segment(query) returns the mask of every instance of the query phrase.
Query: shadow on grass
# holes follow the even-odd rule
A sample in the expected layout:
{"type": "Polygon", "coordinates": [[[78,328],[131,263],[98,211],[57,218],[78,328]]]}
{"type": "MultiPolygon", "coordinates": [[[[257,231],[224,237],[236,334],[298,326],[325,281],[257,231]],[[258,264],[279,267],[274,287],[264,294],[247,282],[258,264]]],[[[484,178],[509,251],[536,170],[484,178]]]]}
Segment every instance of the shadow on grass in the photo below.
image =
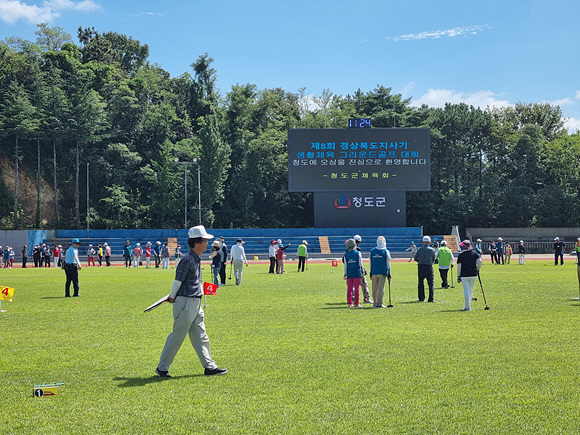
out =
{"type": "Polygon", "coordinates": [[[65,296],[47,296],[45,297],[41,297],[41,299],[72,299],[70,298],[65,298],[65,296]]]}
{"type": "Polygon", "coordinates": [[[160,377],[155,375],[150,377],[117,377],[112,379],[115,381],[124,381],[120,384],[118,386],[123,388],[128,387],[138,387],[143,386],[154,383],[163,382],[170,382],[175,380],[200,377],[205,376],[202,374],[173,376],[169,379],[160,377]]]}
{"type": "Polygon", "coordinates": [[[350,308],[344,303],[326,303],[327,306],[320,308],[325,310],[332,309],[346,309],[350,308]]]}

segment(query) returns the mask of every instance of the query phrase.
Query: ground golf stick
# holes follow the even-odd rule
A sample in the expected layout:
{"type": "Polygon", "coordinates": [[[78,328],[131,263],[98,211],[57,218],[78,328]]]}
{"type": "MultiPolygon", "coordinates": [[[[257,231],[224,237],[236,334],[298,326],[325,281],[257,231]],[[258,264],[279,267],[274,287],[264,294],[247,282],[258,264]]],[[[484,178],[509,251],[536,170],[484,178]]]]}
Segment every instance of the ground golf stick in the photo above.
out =
{"type": "Polygon", "coordinates": [[[455,288],[454,284],[453,275],[453,265],[451,265],[451,288],[455,288]]]}
{"type": "Polygon", "coordinates": [[[485,295],[484,290],[482,284],[482,283],[479,272],[478,273],[478,277],[484,300],[485,306],[485,310],[489,310],[490,308],[487,304],[485,295]]]}
{"type": "Polygon", "coordinates": [[[388,278],[388,282],[389,298],[389,305],[386,307],[393,307],[393,304],[391,302],[391,293],[390,278],[388,278]]]}
{"type": "Polygon", "coordinates": [[[233,261],[233,259],[230,263],[230,269],[229,280],[233,279],[232,278],[232,274],[233,261]]]}

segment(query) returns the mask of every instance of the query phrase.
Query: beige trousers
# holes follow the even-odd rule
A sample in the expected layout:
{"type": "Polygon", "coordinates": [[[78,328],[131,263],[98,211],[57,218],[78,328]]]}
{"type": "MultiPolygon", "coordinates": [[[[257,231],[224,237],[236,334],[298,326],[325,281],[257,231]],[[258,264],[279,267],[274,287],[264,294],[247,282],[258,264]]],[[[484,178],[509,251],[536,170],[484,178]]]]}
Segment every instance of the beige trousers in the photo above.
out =
{"type": "Polygon", "coordinates": [[[201,299],[178,296],[173,304],[173,313],[174,321],[173,332],[168,336],[158,364],[158,369],[162,371],[168,371],[187,334],[189,334],[190,341],[199,358],[201,363],[204,368],[213,369],[218,367],[211,357],[209,338],[205,330],[204,317],[204,313],[201,307],[201,299]]]}
{"type": "Polygon", "coordinates": [[[386,276],[381,274],[376,274],[372,276],[372,294],[373,302],[375,306],[379,306],[383,305],[384,291],[386,279],[386,276]]]}

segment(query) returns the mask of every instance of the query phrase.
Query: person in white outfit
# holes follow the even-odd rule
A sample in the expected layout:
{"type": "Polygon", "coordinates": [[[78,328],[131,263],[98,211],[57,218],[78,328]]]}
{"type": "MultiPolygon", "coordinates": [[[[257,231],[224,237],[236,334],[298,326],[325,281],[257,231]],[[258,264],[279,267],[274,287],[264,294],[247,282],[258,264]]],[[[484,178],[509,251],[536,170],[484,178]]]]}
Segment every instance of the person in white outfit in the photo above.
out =
{"type": "Polygon", "coordinates": [[[470,240],[465,240],[459,245],[462,250],[457,259],[457,282],[463,284],[465,307],[461,310],[466,311],[471,311],[471,303],[476,279],[477,279],[482,263],[481,257],[472,247],[470,240]]]}
{"type": "Polygon", "coordinates": [[[243,270],[243,265],[249,266],[248,264],[243,246],[243,239],[237,239],[236,244],[232,247],[230,251],[233,261],[233,265],[235,280],[236,285],[240,285],[242,280],[243,270]]]}

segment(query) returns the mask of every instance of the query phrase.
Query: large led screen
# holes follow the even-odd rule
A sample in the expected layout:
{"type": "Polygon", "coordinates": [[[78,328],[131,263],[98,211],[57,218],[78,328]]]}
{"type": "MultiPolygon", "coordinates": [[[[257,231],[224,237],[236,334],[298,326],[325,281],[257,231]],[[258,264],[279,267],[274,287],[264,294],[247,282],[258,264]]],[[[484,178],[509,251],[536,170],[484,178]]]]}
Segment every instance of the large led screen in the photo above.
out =
{"type": "Polygon", "coordinates": [[[289,129],[288,135],[289,177],[289,191],[294,192],[376,191],[430,191],[430,130],[425,128],[371,128],[369,129],[289,129]]]}

